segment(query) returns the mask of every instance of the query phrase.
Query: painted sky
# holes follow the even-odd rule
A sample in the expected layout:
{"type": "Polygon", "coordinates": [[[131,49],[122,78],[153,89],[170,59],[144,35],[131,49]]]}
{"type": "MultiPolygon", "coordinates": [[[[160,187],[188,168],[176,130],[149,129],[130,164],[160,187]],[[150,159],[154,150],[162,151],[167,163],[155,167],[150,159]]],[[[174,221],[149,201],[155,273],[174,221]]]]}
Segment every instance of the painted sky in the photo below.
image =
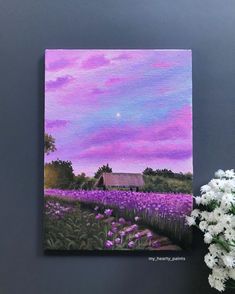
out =
{"type": "Polygon", "coordinates": [[[147,166],[155,169],[160,168],[168,168],[174,171],[192,172],[192,93],[191,50],[46,50],[45,72],[45,131],[55,137],[57,150],[44,158],[46,162],[57,159],[72,161],[73,167],[76,174],[83,172],[91,176],[101,165],[109,163],[114,172],[142,172],[147,166]]]}

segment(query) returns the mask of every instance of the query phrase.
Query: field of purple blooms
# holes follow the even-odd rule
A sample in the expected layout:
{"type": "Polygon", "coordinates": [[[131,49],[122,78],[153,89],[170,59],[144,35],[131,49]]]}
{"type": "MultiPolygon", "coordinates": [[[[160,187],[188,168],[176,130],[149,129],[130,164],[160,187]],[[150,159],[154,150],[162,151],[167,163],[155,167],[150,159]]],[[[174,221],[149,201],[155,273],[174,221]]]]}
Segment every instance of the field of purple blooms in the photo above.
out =
{"type": "Polygon", "coordinates": [[[174,243],[186,248],[190,244],[191,238],[191,233],[189,228],[185,224],[185,216],[190,214],[193,202],[191,195],[185,194],[171,194],[149,193],[122,191],[100,191],[68,190],[46,189],[45,192],[46,242],[45,249],[73,249],[77,250],[112,249],[120,250],[127,249],[152,250],[175,250],[180,249],[174,243]]]}

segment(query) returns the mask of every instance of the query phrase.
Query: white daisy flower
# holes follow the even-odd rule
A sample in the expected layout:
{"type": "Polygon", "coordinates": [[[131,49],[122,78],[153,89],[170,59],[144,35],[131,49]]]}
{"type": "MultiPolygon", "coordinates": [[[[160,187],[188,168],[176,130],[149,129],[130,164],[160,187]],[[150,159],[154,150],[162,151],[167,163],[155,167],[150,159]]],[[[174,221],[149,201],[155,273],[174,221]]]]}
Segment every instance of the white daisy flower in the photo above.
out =
{"type": "Polygon", "coordinates": [[[210,211],[207,215],[207,219],[206,219],[208,223],[216,223],[217,222],[217,218],[215,216],[213,210],[211,213],[210,211]]]}
{"type": "Polygon", "coordinates": [[[199,224],[199,227],[202,232],[203,232],[207,229],[208,225],[209,224],[205,221],[201,221],[199,224]]]}
{"type": "Polygon", "coordinates": [[[186,216],[186,221],[189,226],[195,225],[196,224],[195,219],[195,218],[190,216],[186,216]]]}
{"type": "Polygon", "coordinates": [[[218,258],[214,255],[210,253],[209,253],[205,255],[204,260],[206,264],[209,268],[213,268],[216,263],[218,260],[218,258]]]}
{"type": "Polygon", "coordinates": [[[224,254],[224,250],[220,249],[222,248],[217,245],[218,244],[212,243],[214,244],[210,244],[209,248],[208,248],[210,253],[213,255],[220,256],[223,254],[224,254]]]}
{"type": "Polygon", "coordinates": [[[195,198],[194,196],[196,204],[199,205],[201,204],[201,196],[196,196],[195,198]]]}
{"type": "Polygon", "coordinates": [[[208,184],[209,187],[215,192],[217,192],[218,190],[218,192],[222,190],[224,185],[224,180],[222,179],[212,179],[208,184]]]}
{"type": "Polygon", "coordinates": [[[228,279],[228,269],[220,267],[214,267],[212,270],[212,274],[215,278],[216,277],[221,280],[224,281],[227,279],[228,279]]]}
{"type": "Polygon", "coordinates": [[[210,191],[211,189],[212,188],[208,185],[203,185],[200,190],[201,190],[202,193],[205,193],[210,191]]]}
{"type": "Polygon", "coordinates": [[[224,233],[224,236],[227,241],[232,242],[234,239],[235,241],[235,230],[232,228],[227,228],[224,233]]]}
{"type": "Polygon", "coordinates": [[[195,209],[191,212],[191,216],[195,218],[197,218],[199,216],[200,212],[200,210],[199,209],[195,209]]]}
{"type": "Polygon", "coordinates": [[[221,169],[220,169],[216,172],[215,173],[215,177],[217,178],[221,178],[225,176],[225,172],[221,169]]]}
{"type": "Polygon", "coordinates": [[[224,214],[222,218],[221,222],[225,228],[230,228],[232,227],[233,217],[232,215],[228,214],[224,214]]]}
{"type": "Polygon", "coordinates": [[[213,213],[216,220],[218,220],[224,216],[224,211],[219,207],[218,207],[214,209],[213,213]]]}
{"type": "Polygon", "coordinates": [[[233,202],[228,198],[226,196],[227,194],[223,196],[221,200],[221,204],[220,207],[226,212],[227,212],[231,209],[232,205],[233,202]]]}
{"type": "Polygon", "coordinates": [[[209,212],[205,211],[203,211],[199,214],[201,215],[201,219],[203,220],[207,220],[209,215],[209,212]]]}
{"type": "Polygon", "coordinates": [[[217,235],[224,231],[224,227],[222,223],[216,223],[218,224],[214,225],[213,230],[215,235],[217,235]]]}
{"type": "Polygon", "coordinates": [[[217,235],[222,232],[224,228],[222,228],[224,227],[220,225],[222,224],[218,224],[214,225],[210,225],[207,227],[207,231],[212,235],[217,235]]]}
{"type": "Polygon", "coordinates": [[[235,176],[234,170],[232,169],[230,170],[226,170],[225,172],[225,176],[228,178],[234,178],[235,176]]]}
{"type": "Polygon", "coordinates": [[[233,181],[227,181],[224,185],[224,192],[228,193],[232,193],[234,190],[234,185],[233,181]]]}
{"type": "Polygon", "coordinates": [[[201,200],[201,204],[206,205],[210,203],[212,199],[211,200],[210,194],[208,197],[208,193],[204,193],[203,195],[202,193],[201,200]]]}
{"type": "Polygon", "coordinates": [[[235,279],[235,269],[229,269],[229,277],[233,279],[234,281],[235,279]]]}
{"type": "Polygon", "coordinates": [[[226,255],[222,257],[222,259],[226,267],[227,266],[228,268],[232,268],[235,267],[235,256],[230,255],[226,255]]]}
{"type": "Polygon", "coordinates": [[[209,276],[208,280],[211,287],[216,289],[221,292],[225,290],[225,286],[223,281],[222,281],[216,277],[212,276],[214,275],[209,275],[209,276]]]}
{"type": "Polygon", "coordinates": [[[208,244],[212,242],[213,238],[213,237],[208,231],[206,234],[205,232],[204,238],[204,242],[208,244]]]}

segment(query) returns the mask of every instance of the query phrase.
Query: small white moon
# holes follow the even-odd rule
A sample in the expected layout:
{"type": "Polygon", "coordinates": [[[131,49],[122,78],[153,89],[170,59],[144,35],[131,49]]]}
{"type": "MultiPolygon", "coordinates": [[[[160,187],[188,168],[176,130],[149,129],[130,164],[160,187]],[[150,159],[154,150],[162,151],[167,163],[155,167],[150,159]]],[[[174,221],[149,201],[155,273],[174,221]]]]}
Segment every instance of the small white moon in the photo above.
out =
{"type": "Polygon", "coordinates": [[[118,118],[122,117],[121,116],[121,115],[118,111],[116,114],[117,119],[118,118]]]}

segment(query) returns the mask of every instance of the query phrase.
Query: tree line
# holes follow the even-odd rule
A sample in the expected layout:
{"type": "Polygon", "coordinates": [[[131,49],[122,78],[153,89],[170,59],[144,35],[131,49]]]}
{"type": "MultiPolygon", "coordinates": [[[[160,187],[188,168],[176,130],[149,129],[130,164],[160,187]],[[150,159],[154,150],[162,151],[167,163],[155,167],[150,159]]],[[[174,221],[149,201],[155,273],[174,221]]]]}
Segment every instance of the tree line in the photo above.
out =
{"type": "MultiPolygon", "coordinates": [[[[98,168],[93,177],[88,177],[83,173],[76,175],[74,173],[71,161],[65,161],[57,159],[58,160],[51,161],[50,163],[46,163],[44,167],[44,184],[46,188],[69,189],[82,189],[89,190],[93,188],[96,181],[104,172],[108,173],[112,173],[112,168],[110,168],[108,164],[102,166],[98,168]]],[[[49,134],[45,133],[44,138],[44,153],[48,155],[56,150],[55,139],[49,134]]]]}
{"type": "MultiPolygon", "coordinates": [[[[98,178],[104,173],[110,173],[113,171],[109,164],[104,165],[98,168],[93,177],[89,177],[84,173],[76,175],[74,173],[71,161],[64,161],[58,159],[45,164],[44,169],[44,184],[46,188],[69,189],[80,189],[89,190],[94,189],[94,186],[98,178]]],[[[192,193],[192,181],[193,175],[190,173],[175,173],[168,169],[157,169],[155,170],[149,167],[147,167],[142,173],[144,177],[145,185],[141,190],[147,192],[167,192],[188,193],[192,193]]],[[[56,150],[55,139],[51,135],[45,134],[44,153],[49,154],[56,150]]]]}
{"type": "Polygon", "coordinates": [[[177,173],[172,171],[168,169],[158,169],[154,170],[151,168],[147,167],[143,172],[144,175],[151,176],[159,176],[167,178],[182,180],[192,180],[193,174],[189,172],[184,174],[185,173],[177,173]]]}

